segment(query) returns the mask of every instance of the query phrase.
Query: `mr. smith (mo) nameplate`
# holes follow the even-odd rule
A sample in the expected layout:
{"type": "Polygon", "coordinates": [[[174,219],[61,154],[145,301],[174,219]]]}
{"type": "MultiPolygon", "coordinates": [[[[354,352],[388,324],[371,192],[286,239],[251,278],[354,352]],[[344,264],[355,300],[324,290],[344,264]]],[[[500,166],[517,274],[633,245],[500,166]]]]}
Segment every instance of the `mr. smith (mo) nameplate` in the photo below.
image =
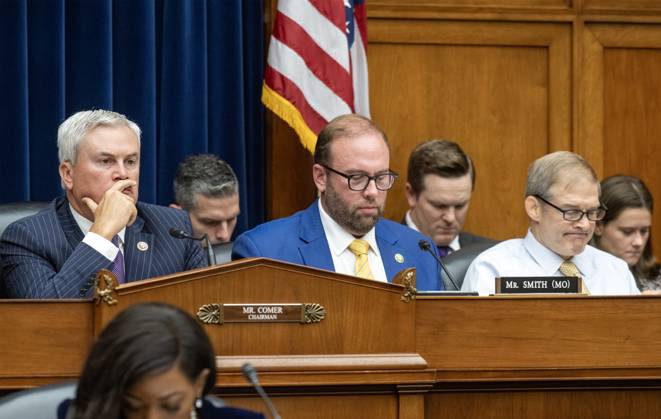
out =
{"type": "Polygon", "coordinates": [[[583,292],[582,279],[578,277],[558,276],[553,276],[549,277],[499,277],[495,279],[496,283],[496,294],[580,294],[583,292]]]}
{"type": "Polygon", "coordinates": [[[321,305],[316,303],[288,303],[284,304],[207,304],[202,306],[198,309],[197,316],[202,323],[211,324],[236,323],[293,322],[307,324],[319,322],[325,318],[326,312],[325,308],[321,305]]]}

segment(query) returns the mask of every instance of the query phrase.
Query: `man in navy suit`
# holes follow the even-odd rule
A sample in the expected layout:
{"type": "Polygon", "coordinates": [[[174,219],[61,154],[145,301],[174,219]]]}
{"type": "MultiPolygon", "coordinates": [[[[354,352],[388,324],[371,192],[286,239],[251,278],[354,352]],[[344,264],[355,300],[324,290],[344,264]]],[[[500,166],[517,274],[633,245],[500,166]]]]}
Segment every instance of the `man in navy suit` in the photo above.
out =
{"type": "Polygon", "coordinates": [[[475,169],[471,159],[456,142],[445,140],[430,140],[418,145],[410,155],[408,165],[408,177],[405,190],[409,209],[405,215],[403,223],[433,239],[442,257],[474,243],[486,244],[491,243],[496,244],[493,240],[462,231],[468,212],[475,183],[475,169]]]}
{"type": "Polygon", "coordinates": [[[57,198],[45,209],[33,216],[19,220],[8,227],[0,240],[0,252],[5,292],[9,298],[82,298],[91,296],[96,273],[104,268],[112,271],[121,283],[207,266],[201,246],[189,240],[175,239],[168,234],[171,226],[191,232],[191,224],[184,211],[137,202],[140,161],[140,128],[121,114],[103,110],[78,112],[63,122],[58,129],[59,173],[66,197],[57,198]]]}
{"type": "Polygon", "coordinates": [[[438,290],[443,287],[435,260],[419,248],[419,240],[432,240],[402,225],[382,218],[387,193],[398,175],[389,169],[389,148],[385,134],[368,119],[357,115],[345,115],[334,119],[319,134],[315,149],[312,175],[320,197],[310,207],[291,216],[263,224],[239,236],[234,243],[233,259],[248,257],[267,257],[376,280],[384,282],[391,281],[398,272],[409,267],[416,267],[417,289],[438,290]]]}

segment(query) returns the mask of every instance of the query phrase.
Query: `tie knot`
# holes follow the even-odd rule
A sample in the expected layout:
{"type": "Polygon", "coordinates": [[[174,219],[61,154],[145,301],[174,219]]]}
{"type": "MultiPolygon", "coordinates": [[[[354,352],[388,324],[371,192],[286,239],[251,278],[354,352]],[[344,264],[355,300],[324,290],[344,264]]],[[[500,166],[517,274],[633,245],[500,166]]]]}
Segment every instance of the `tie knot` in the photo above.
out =
{"type": "Polygon", "coordinates": [[[112,238],[111,242],[116,246],[119,247],[120,240],[118,235],[116,235],[112,238]]]}
{"type": "Polygon", "coordinates": [[[450,246],[437,246],[439,253],[440,256],[443,257],[447,256],[451,251],[452,250],[450,246]]]}
{"type": "Polygon", "coordinates": [[[350,243],[349,248],[349,249],[355,256],[362,255],[366,255],[368,252],[369,247],[369,243],[365,240],[359,239],[355,239],[350,243]]]}

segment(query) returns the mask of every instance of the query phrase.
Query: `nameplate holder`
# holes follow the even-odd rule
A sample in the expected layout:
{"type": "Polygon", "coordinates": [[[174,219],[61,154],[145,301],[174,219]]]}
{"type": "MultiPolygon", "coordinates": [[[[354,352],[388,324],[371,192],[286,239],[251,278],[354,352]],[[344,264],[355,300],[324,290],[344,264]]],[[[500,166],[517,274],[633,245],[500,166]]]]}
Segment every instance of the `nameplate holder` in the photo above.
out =
{"type": "Polygon", "coordinates": [[[549,277],[497,277],[495,285],[496,294],[557,294],[583,294],[583,283],[581,277],[557,276],[551,276],[549,277]]]}
{"type": "Polygon", "coordinates": [[[324,307],[317,303],[247,304],[225,304],[214,303],[202,305],[198,310],[197,317],[202,323],[209,324],[216,324],[221,325],[225,323],[299,323],[306,324],[317,323],[323,320],[326,315],[326,311],[324,307]]]}

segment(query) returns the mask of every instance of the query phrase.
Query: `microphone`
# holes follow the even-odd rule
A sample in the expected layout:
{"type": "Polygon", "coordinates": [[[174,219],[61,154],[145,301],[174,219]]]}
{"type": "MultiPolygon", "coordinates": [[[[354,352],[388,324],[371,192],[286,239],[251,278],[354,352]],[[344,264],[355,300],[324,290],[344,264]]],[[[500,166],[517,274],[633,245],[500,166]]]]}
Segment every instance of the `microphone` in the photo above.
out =
{"type": "Polygon", "coordinates": [[[454,280],[454,279],[450,273],[447,269],[442,259],[437,256],[433,251],[430,244],[425,240],[419,240],[418,244],[421,250],[426,251],[431,254],[442,269],[445,272],[453,286],[454,286],[455,290],[459,291],[459,288],[454,280]]]}
{"type": "Polygon", "coordinates": [[[246,379],[255,389],[265,404],[271,415],[273,419],[281,419],[281,418],[271,401],[259,382],[257,375],[257,372],[254,366],[248,362],[247,362],[242,365],[241,369],[243,374],[246,379]]]}
{"type": "Polygon", "coordinates": [[[175,238],[182,239],[188,239],[198,241],[205,241],[207,253],[208,266],[212,266],[216,264],[216,260],[214,251],[209,239],[206,234],[200,237],[194,236],[187,233],[183,230],[172,227],[169,231],[170,235],[175,238]]]}

